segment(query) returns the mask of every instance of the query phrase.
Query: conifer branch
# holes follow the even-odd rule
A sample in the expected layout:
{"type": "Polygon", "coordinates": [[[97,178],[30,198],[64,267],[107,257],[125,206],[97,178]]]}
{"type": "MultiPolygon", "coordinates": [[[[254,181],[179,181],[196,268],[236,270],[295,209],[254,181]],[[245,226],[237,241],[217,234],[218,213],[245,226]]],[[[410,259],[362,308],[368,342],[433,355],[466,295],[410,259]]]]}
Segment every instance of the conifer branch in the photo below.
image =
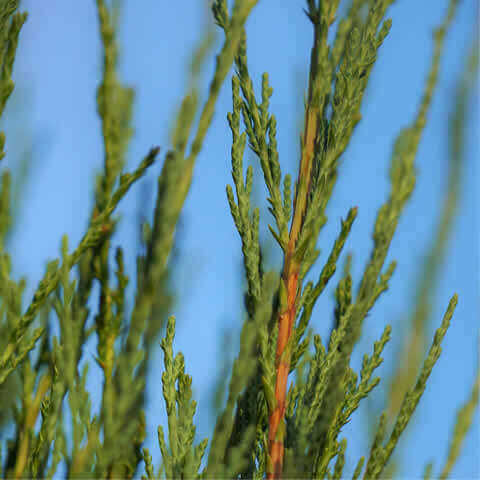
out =
{"type": "Polygon", "coordinates": [[[403,400],[401,408],[390,436],[387,442],[383,446],[383,441],[385,436],[386,418],[385,412],[382,414],[376,436],[370,452],[370,456],[363,479],[379,478],[382,472],[391,456],[400,436],[406,427],[414,412],[426,387],[426,383],[433,368],[441,353],[441,343],[450,325],[450,321],[452,317],[458,301],[458,297],[456,293],[450,301],[440,326],[435,333],[434,338],[417,380],[415,386],[406,393],[403,400]]]}
{"type": "MultiPolygon", "coordinates": [[[[336,363],[332,379],[344,379],[349,359],[354,346],[360,335],[363,322],[367,314],[372,307],[380,292],[385,290],[388,279],[394,271],[395,263],[391,264],[384,276],[377,280],[382,268],[401,213],[414,188],[415,182],[415,158],[421,134],[425,125],[426,117],[438,75],[439,62],[446,30],[452,19],[455,11],[456,1],[452,0],[444,22],[435,33],[435,49],[429,74],[426,83],[425,91],[416,118],[412,121],[412,126],[401,131],[396,141],[392,157],[390,170],[391,186],[391,192],[388,201],[381,207],[377,216],[373,237],[374,241],[374,248],[369,261],[364,271],[355,303],[347,320],[349,334],[341,344],[341,355],[336,363]]],[[[334,420],[337,406],[345,391],[345,383],[334,380],[328,388],[327,393],[328,403],[324,406],[318,438],[326,439],[325,435],[334,420]]],[[[320,444],[317,452],[322,452],[324,439],[320,444]]]]}
{"type": "Polygon", "coordinates": [[[454,100],[455,106],[450,115],[449,124],[449,169],[447,176],[448,182],[444,201],[442,205],[438,223],[426,255],[422,270],[417,276],[420,280],[419,284],[415,289],[415,302],[410,321],[412,333],[404,345],[401,358],[397,365],[399,366],[390,381],[390,386],[388,412],[390,419],[397,413],[404,393],[413,382],[412,375],[417,371],[423,351],[426,349],[425,342],[426,330],[431,310],[431,300],[439,270],[445,257],[446,249],[460,200],[461,188],[461,178],[465,163],[464,152],[464,128],[466,121],[466,110],[473,86],[478,75],[478,43],[475,38],[474,44],[464,70],[457,83],[454,100]]]}
{"type": "Polygon", "coordinates": [[[465,439],[467,433],[472,426],[474,413],[478,406],[479,401],[480,381],[480,372],[477,371],[476,377],[469,397],[466,403],[458,410],[453,435],[450,442],[449,450],[447,460],[440,474],[439,478],[443,480],[449,477],[452,469],[460,453],[461,447],[465,439]]]}
{"type": "MultiPolygon", "coordinates": [[[[273,91],[267,72],[262,75],[258,98],[248,66],[246,22],[258,0],[234,0],[230,12],[226,0],[214,0],[211,11],[224,36],[204,105],[199,108],[199,75],[214,38],[209,28],[193,54],[189,71],[190,81],[171,126],[169,147],[158,180],[152,223],[144,222],[131,315],[127,315],[127,247],[117,246],[112,264],[110,246],[118,219],[112,215],[120,200],[156,159],[160,148],[153,147],[133,174],[123,174],[131,128],[133,90],[121,84],[117,72],[117,3],[96,0],[102,50],[102,76],[96,94],[104,151],[102,172],[97,176],[94,202],[86,232],[70,254],[67,235],[62,238],[60,259],[51,261],[26,310],[22,298],[27,280],[14,280],[7,236],[13,223],[10,171],[2,172],[0,187],[0,433],[9,435],[5,458],[0,454],[0,476],[8,478],[54,478],[62,467],[65,477],[134,478],[143,460],[145,480],[165,478],[209,478],[265,479],[293,478],[344,479],[348,442],[341,431],[381,380],[375,376],[392,331],[388,324],[357,371],[351,366],[352,352],[362,333],[364,320],[388,287],[397,263],[384,264],[400,218],[415,185],[415,158],[436,85],[445,37],[459,0],[450,0],[445,20],[435,32],[434,54],[417,115],[397,137],[391,159],[389,197],[379,210],[373,233],[373,248],[354,298],[351,252],[347,253],[342,274],[334,287],[333,324],[326,342],[309,326],[315,305],[333,276],[357,215],[357,206],[349,209],[316,281],[303,282],[321,253],[316,243],[327,220],[326,210],[341,169],[340,161],[361,118],[361,104],[380,48],[389,33],[391,21],[383,19],[393,0],[351,0],[343,11],[338,0],[306,0],[305,14],[314,28],[297,179],[282,174],[277,137],[277,121],[269,106],[273,91]],[[193,380],[186,372],[184,354],[174,353],[175,317],[166,315],[173,300],[168,284],[177,225],[192,181],[195,163],[206,139],[220,90],[233,62],[236,70],[232,78],[232,112],[226,115],[232,135],[232,184],[226,187],[228,204],[240,239],[246,280],[245,305],[238,355],[218,383],[227,389],[225,404],[218,403],[212,439],[196,440],[193,380]],[[159,465],[144,445],[147,432],[146,381],[154,347],[164,323],[162,384],[168,427],[158,426],[159,465]],[[281,249],[283,264],[280,271],[267,271],[260,236],[260,211],[251,198],[255,176],[253,165],[243,168],[246,143],[258,158],[266,188],[268,208],[275,222],[267,226],[281,249]],[[100,410],[94,414],[87,384],[89,365],[85,346],[93,333],[97,361],[102,377],[100,410]],[[96,282],[99,288],[94,319],[89,309],[96,282]]],[[[381,415],[366,463],[362,456],[355,465],[352,479],[390,476],[397,466],[391,457],[424,392],[458,301],[453,295],[416,379],[411,375],[392,429],[390,406],[381,415]]],[[[471,86],[478,64],[478,48],[473,49],[467,72],[459,84],[456,110],[451,122],[449,189],[431,255],[425,263],[425,279],[418,284],[414,327],[423,330],[429,311],[429,296],[458,201],[465,113],[471,86]]],[[[0,115],[13,89],[12,72],[19,35],[27,14],[17,12],[19,0],[0,0],[0,115]]],[[[449,477],[472,422],[479,395],[480,381],[478,374],[469,396],[459,411],[440,478],[449,477]]],[[[425,466],[424,479],[432,478],[433,462],[425,466]]],[[[4,156],[5,136],[0,132],[0,158],[4,156]]],[[[409,351],[421,352],[417,336],[409,351]]]]}
{"type": "MultiPolygon", "coordinates": [[[[34,345],[34,341],[25,337],[28,328],[33,321],[40,308],[45,302],[48,297],[56,288],[60,280],[60,273],[58,269],[59,260],[50,263],[46,273],[40,282],[29,306],[11,332],[9,342],[0,358],[0,385],[4,382],[6,378],[15,368],[19,361],[19,357],[24,357],[34,345]],[[18,350],[18,356],[14,353],[18,350]]],[[[120,183],[105,208],[95,219],[83,237],[76,249],[65,260],[69,270],[78,263],[83,253],[95,246],[101,241],[104,235],[108,234],[111,228],[110,217],[119,202],[128,191],[132,184],[142,176],[148,167],[152,165],[159,150],[158,148],[153,148],[135,171],[130,174],[125,174],[120,177],[120,183]]],[[[35,331],[33,335],[36,340],[41,336],[43,329],[35,331]]]]}
{"type": "Polygon", "coordinates": [[[379,2],[369,11],[361,43],[358,30],[352,29],[345,51],[345,57],[341,64],[332,103],[333,113],[330,122],[324,117],[325,107],[330,92],[333,69],[329,60],[329,47],[327,43],[328,29],[333,22],[339,2],[324,3],[309,1],[307,14],[314,26],[314,42],[311,58],[308,99],[305,111],[305,126],[301,141],[301,157],[294,201],[294,213],[284,259],[282,276],[278,322],[279,326],[276,360],[277,369],[275,393],[277,402],[274,411],[270,412],[269,427],[269,457],[267,478],[280,478],[283,466],[285,427],[284,422],[287,378],[290,371],[292,336],[297,311],[296,307],[298,293],[301,289],[301,265],[305,258],[315,257],[314,248],[318,233],[325,220],[322,214],[332,190],[336,177],[337,159],[345,149],[354,127],[360,118],[358,112],[370,69],[375,60],[376,51],[388,33],[389,23],[385,23],[377,37],[377,28],[390,2],[379,2]],[[353,77],[352,83],[357,89],[354,94],[346,89],[344,80],[353,77]]]}

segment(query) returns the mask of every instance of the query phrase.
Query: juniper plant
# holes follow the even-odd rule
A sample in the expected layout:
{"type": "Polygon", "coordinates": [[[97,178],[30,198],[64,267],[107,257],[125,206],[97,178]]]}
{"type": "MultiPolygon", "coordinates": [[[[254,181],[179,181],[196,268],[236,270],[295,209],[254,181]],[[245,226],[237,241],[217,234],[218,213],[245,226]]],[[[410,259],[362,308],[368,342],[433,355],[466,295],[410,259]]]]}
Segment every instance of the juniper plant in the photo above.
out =
{"type": "MultiPolygon", "coordinates": [[[[359,375],[352,366],[352,353],[361,336],[365,318],[388,287],[397,263],[384,264],[402,212],[415,187],[416,157],[436,86],[446,36],[459,2],[451,0],[444,19],[434,34],[434,53],[418,110],[410,124],[399,132],[391,155],[389,196],[378,212],[373,231],[374,245],[355,296],[352,291],[351,254],[347,256],[343,274],[335,289],[334,325],[327,343],[309,327],[315,305],[334,274],[359,210],[353,206],[346,215],[316,282],[305,279],[319,258],[318,237],[327,220],[326,209],[341,169],[343,155],[361,118],[361,105],[378,53],[388,36],[392,21],[385,16],[393,0],[350,0],[340,16],[340,0],[306,0],[305,14],[314,32],[297,178],[282,174],[277,143],[276,119],[269,106],[273,91],[267,74],[263,73],[259,99],[248,66],[245,24],[259,0],[236,0],[229,10],[226,0],[214,0],[211,8],[215,22],[224,35],[205,103],[199,107],[198,76],[213,44],[210,30],[193,56],[190,85],[182,101],[171,134],[171,148],[152,147],[133,172],[124,174],[125,157],[132,130],[133,89],[122,84],[117,73],[117,10],[104,0],[96,0],[103,52],[102,78],[96,94],[104,148],[103,172],[97,178],[94,204],[84,236],[71,252],[67,236],[62,238],[60,259],[50,262],[29,304],[22,308],[25,279],[13,280],[6,236],[11,226],[10,173],[3,169],[0,199],[0,390],[2,401],[2,429],[14,428],[0,467],[5,478],[53,478],[62,462],[66,477],[131,478],[143,469],[143,478],[344,478],[347,441],[340,433],[362,401],[381,381],[374,375],[393,330],[388,324],[369,355],[365,353],[359,375]],[[226,402],[217,404],[218,414],[211,438],[195,443],[195,403],[183,353],[174,354],[175,316],[166,317],[173,301],[169,281],[176,227],[192,181],[196,160],[209,130],[219,92],[233,64],[235,70],[231,83],[233,109],[227,116],[232,135],[231,157],[233,186],[226,186],[227,200],[241,241],[246,282],[245,313],[238,352],[230,372],[225,371],[220,383],[228,383],[226,402]],[[119,202],[162,154],[164,162],[158,179],[153,220],[142,224],[142,251],[138,256],[132,313],[126,314],[126,289],[128,282],[122,246],[114,250],[115,272],[110,262],[111,243],[119,219],[113,215],[119,202]],[[146,436],[145,399],[146,377],[159,336],[164,326],[162,384],[168,422],[167,429],[157,427],[162,463],[155,468],[150,452],[142,446],[146,436]],[[265,269],[265,246],[260,241],[260,210],[251,201],[254,173],[251,164],[244,174],[243,161],[247,140],[261,167],[274,225],[267,225],[283,256],[281,272],[265,269]],[[89,337],[96,336],[96,362],[103,376],[100,412],[93,415],[87,384],[88,362],[79,367],[89,337]],[[86,303],[93,297],[99,303],[94,316],[86,303]],[[57,337],[51,334],[53,321],[59,325],[57,337]]],[[[366,458],[358,459],[353,479],[385,477],[393,453],[423,394],[458,302],[457,293],[452,296],[427,352],[423,351],[430,308],[429,297],[458,201],[466,107],[478,67],[478,49],[475,45],[458,88],[457,107],[451,121],[451,168],[449,189],[431,254],[427,257],[412,318],[412,334],[405,342],[405,355],[391,381],[392,388],[366,458]]],[[[19,35],[28,14],[18,12],[20,0],[0,0],[0,115],[13,89],[12,72],[19,35]]],[[[447,460],[439,475],[447,479],[456,460],[476,407],[480,382],[478,375],[470,397],[458,412],[447,460]]],[[[0,135],[0,159],[4,156],[5,134],[0,135]]],[[[434,465],[428,464],[424,476],[430,478],[434,465]]]]}

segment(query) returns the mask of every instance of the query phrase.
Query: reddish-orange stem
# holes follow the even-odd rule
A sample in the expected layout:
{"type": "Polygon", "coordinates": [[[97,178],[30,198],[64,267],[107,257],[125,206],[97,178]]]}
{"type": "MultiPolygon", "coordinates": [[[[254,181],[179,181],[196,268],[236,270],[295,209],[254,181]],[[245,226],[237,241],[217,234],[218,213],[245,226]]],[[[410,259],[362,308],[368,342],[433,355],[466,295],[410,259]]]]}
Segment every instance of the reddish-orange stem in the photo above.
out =
{"type": "Polygon", "coordinates": [[[286,406],[287,380],[290,368],[290,352],[286,348],[291,336],[296,316],[296,303],[299,286],[299,274],[300,264],[298,260],[294,258],[296,244],[302,225],[307,205],[307,193],[310,187],[311,173],[314,154],[314,148],[317,131],[317,109],[309,106],[306,111],[305,133],[303,139],[302,158],[300,163],[298,180],[294,208],[294,212],[287,249],[285,253],[284,267],[281,280],[285,285],[287,294],[286,305],[282,305],[279,314],[278,324],[279,328],[276,355],[276,374],[275,397],[276,405],[269,418],[269,459],[267,467],[267,479],[280,479],[283,470],[284,448],[284,422],[286,406]]]}
{"type": "Polygon", "coordinates": [[[275,479],[280,478],[283,468],[284,446],[284,437],[282,434],[277,439],[277,434],[280,424],[284,421],[286,405],[286,397],[287,383],[290,366],[290,356],[284,355],[285,349],[292,333],[294,320],[296,315],[295,302],[297,292],[298,276],[298,271],[290,273],[287,283],[288,287],[287,293],[288,303],[288,307],[286,311],[280,315],[279,322],[279,331],[276,354],[277,374],[275,391],[276,407],[270,417],[269,440],[270,457],[272,462],[271,469],[267,474],[267,479],[275,479]]]}

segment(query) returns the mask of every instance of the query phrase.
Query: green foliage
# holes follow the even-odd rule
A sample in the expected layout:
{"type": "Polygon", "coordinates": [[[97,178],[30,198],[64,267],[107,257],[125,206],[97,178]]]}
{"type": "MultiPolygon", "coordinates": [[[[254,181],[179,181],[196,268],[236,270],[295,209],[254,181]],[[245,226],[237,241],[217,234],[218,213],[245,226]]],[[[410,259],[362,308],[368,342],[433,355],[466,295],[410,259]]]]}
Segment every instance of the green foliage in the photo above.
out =
{"type": "MultiPolygon", "coordinates": [[[[170,317],[167,325],[166,336],[161,342],[161,346],[164,353],[165,370],[162,376],[163,390],[167,410],[170,451],[168,450],[162,427],[158,427],[158,436],[166,478],[193,478],[197,473],[208,442],[207,438],[193,449],[193,443],[195,435],[195,427],[193,423],[193,418],[196,408],[196,402],[192,400],[192,377],[185,374],[184,358],[182,354],[173,355],[173,341],[175,330],[175,317],[170,317]]],[[[144,455],[149,455],[147,450],[144,450],[144,455]]],[[[154,478],[153,474],[148,478],[154,478]]]]}
{"type": "MultiPolygon", "coordinates": [[[[436,86],[446,33],[455,15],[457,1],[451,0],[444,21],[434,33],[434,52],[417,115],[397,136],[391,157],[389,195],[377,214],[373,231],[373,247],[355,296],[352,290],[351,253],[346,258],[343,274],[335,288],[334,326],[327,342],[308,328],[316,303],[335,273],[359,209],[349,208],[316,282],[302,283],[322,252],[317,247],[318,236],[327,222],[326,209],[338,176],[342,157],[361,118],[362,101],[380,48],[386,40],[393,21],[384,17],[393,0],[351,0],[343,16],[338,13],[340,0],[307,0],[305,12],[314,30],[304,114],[304,130],[300,138],[301,154],[297,180],[282,174],[277,139],[277,121],[269,106],[273,91],[266,72],[262,77],[259,102],[248,66],[245,24],[259,0],[236,0],[229,11],[226,0],[214,0],[211,10],[216,24],[225,33],[204,104],[200,107],[198,77],[214,41],[209,30],[193,55],[188,89],[179,106],[158,180],[152,224],[142,224],[144,253],[138,255],[132,314],[126,315],[127,274],[122,246],[114,251],[115,271],[111,271],[111,241],[119,219],[112,216],[119,202],[157,159],[161,148],[153,147],[132,173],[124,173],[125,157],[132,134],[133,88],[122,85],[117,74],[116,12],[103,0],[96,1],[103,52],[102,77],[97,92],[97,110],[100,118],[104,151],[103,170],[97,178],[94,204],[84,236],[70,254],[67,236],[62,237],[61,258],[50,262],[27,308],[21,313],[26,280],[14,281],[5,239],[12,225],[11,173],[4,169],[0,187],[0,372],[1,429],[15,426],[0,467],[4,478],[52,478],[63,462],[66,477],[131,478],[144,469],[144,479],[171,478],[344,478],[348,443],[341,435],[344,426],[381,380],[374,373],[383,361],[384,349],[392,334],[388,324],[357,372],[351,366],[352,353],[360,338],[365,318],[388,287],[397,263],[384,264],[400,218],[416,184],[416,156],[436,86]],[[174,354],[175,317],[165,318],[172,301],[169,280],[176,228],[192,181],[195,163],[211,124],[216,102],[233,63],[232,112],[226,115],[232,135],[231,155],[233,187],[227,184],[226,193],[233,220],[240,237],[246,280],[246,306],[238,354],[218,385],[227,385],[226,403],[217,402],[217,417],[211,438],[195,443],[195,401],[182,352],[174,354]],[[168,423],[167,431],[158,426],[158,441],[162,462],[157,467],[143,444],[146,435],[145,400],[146,376],[158,338],[164,326],[162,383],[168,423]],[[284,256],[282,271],[265,271],[260,238],[260,208],[252,206],[254,167],[243,168],[246,140],[260,164],[274,226],[267,225],[284,256]],[[86,341],[96,337],[96,360],[103,378],[100,412],[93,416],[87,384],[88,362],[80,369],[86,341]],[[94,283],[99,285],[98,311],[87,328],[94,283]],[[59,327],[52,335],[52,311],[59,327]]],[[[448,193],[418,287],[412,317],[412,335],[406,339],[400,368],[391,378],[392,387],[367,455],[358,459],[352,479],[392,476],[394,451],[423,394],[459,299],[454,293],[426,355],[423,348],[432,290],[458,203],[466,106],[478,66],[478,50],[475,46],[457,91],[457,107],[451,118],[451,157],[448,193]]],[[[19,36],[28,14],[18,13],[19,1],[0,0],[0,115],[13,90],[12,72],[19,36]]],[[[480,381],[478,375],[468,401],[460,408],[441,478],[449,477],[478,404],[480,381]]],[[[0,160],[4,155],[5,135],[0,132],[0,160]]],[[[431,478],[434,466],[428,463],[423,478],[431,478]]]]}

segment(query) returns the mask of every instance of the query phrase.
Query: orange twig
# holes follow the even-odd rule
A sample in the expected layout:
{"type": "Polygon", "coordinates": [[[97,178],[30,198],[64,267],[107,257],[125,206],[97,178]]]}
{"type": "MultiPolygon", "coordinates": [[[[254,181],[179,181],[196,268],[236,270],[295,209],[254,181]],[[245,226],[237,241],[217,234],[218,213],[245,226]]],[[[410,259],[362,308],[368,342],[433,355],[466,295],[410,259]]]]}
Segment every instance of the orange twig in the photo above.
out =
{"type": "Polygon", "coordinates": [[[295,257],[295,248],[302,225],[307,205],[307,194],[310,188],[312,166],[314,155],[315,140],[317,135],[318,109],[308,105],[306,113],[305,133],[303,137],[302,156],[300,164],[294,208],[294,212],[284,264],[281,281],[286,292],[286,304],[284,299],[280,306],[278,322],[279,328],[276,355],[276,378],[275,395],[276,405],[269,418],[269,459],[267,467],[267,479],[279,479],[282,475],[284,452],[285,420],[287,381],[290,368],[291,353],[287,346],[291,336],[296,316],[296,302],[298,293],[301,288],[299,281],[300,262],[295,257]]]}

